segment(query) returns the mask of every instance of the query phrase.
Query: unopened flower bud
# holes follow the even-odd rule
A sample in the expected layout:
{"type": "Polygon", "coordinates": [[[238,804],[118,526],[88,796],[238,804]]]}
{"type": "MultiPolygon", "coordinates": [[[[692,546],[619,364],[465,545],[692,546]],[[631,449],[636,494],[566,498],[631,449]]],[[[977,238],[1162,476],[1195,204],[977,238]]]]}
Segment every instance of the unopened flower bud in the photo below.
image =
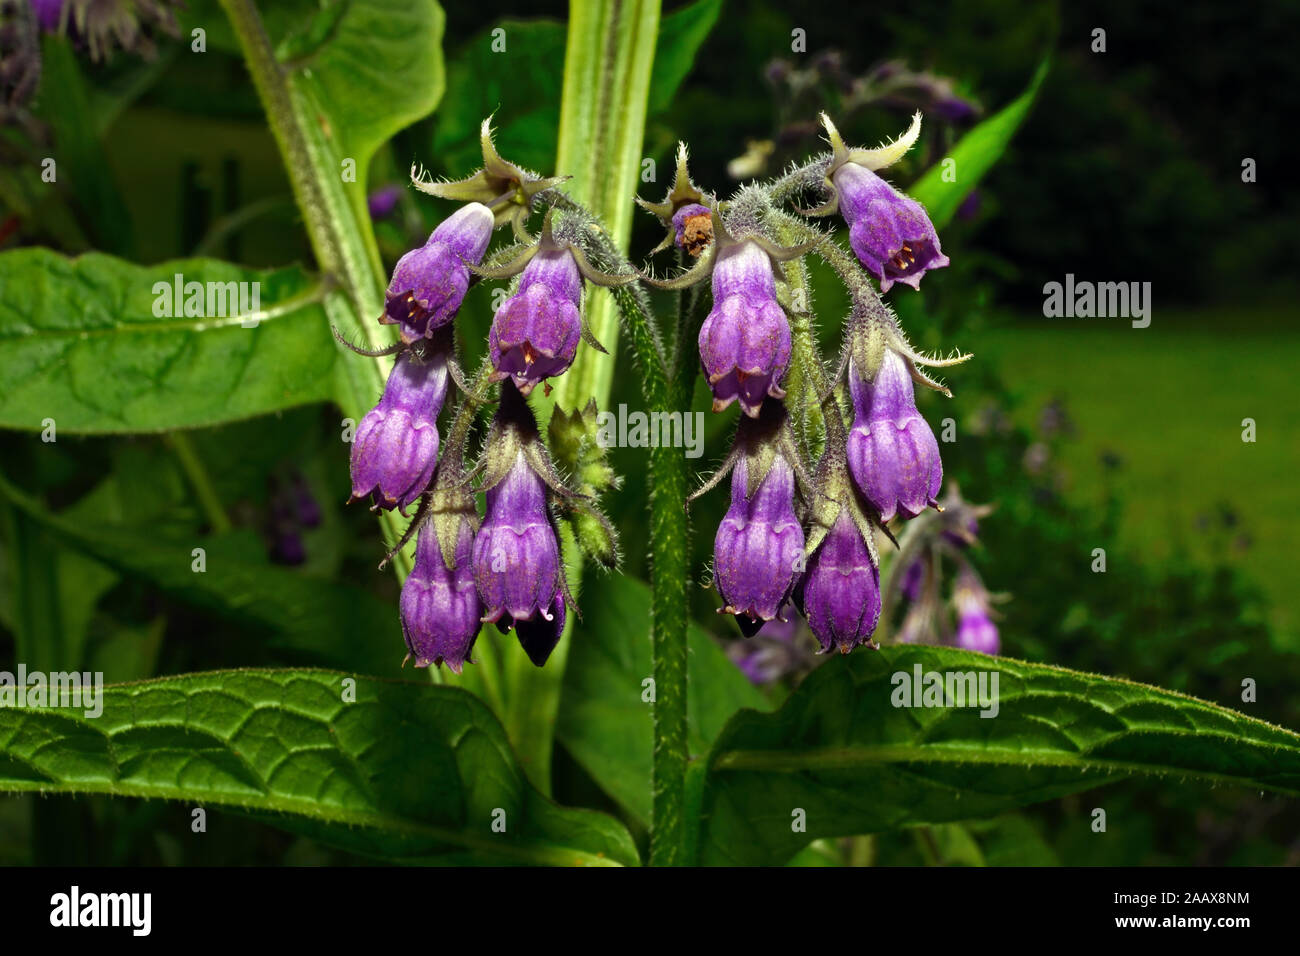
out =
{"type": "Polygon", "coordinates": [[[582,278],[577,263],[569,248],[541,248],[524,269],[518,291],[504,302],[494,317],[489,336],[490,355],[498,379],[510,377],[526,396],[538,382],[562,374],[573,362],[582,333],[581,318],[582,278]]]}
{"type": "Polygon", "coordinates": [[[439,443],[436,421],[446,395],[448,375],[445,352],[438,351],[422,358],[407,350],[399,356],[391,371],[381,400],[362,420],[356,430],[351,452],[352,499],[361,499],[373,493],[376,504],[383,508],[404,508],[416,500],[429,484],[436,465],[439,443]]]}
{"type": "Polygon", "coordinates": [[[713,411],[720,411],[738,399],[745,414],[756,418],[766,395],[781,398],[785,394],[778,384],[787,369],[791,350],[791,333],[785,314],[777,300],[772,262],[765,249],[751,240],[721,249],[712,275],[713,308],[702,325],[698,341],[701,364],[714,396],[713,411]]]}
{"type": "Polygon", "coordinates": [[[468,263],[478,264],[489,244],[493,227],[493,213],[481,203],[470,203],[463,206],[440,224],[433,232],[424,246],[406,253],[397,263],[386,293],[385,312],[380,321],[385,324],[399,324],[402,341],[411,342],[427,336],[453,319],[465,296],[469,281],[468,263]]]}
{"type": "Polygon", "coordinates": [[[459,675],[481,627],[482,606],[476,590],[471,559],[473,536],[472,522],[463,520],[458,523],[451,567],[446,563],[434,521],[426,523],[419,532],[413,569],[402,586],[400,608],[404,638],[417,667],[445,664],[459,675]]]}
{"type": "Polygon", "coordinates": [[[910,518],[934,504],[942,483],[942,465],[937,442],[929,425],[917,411],[912,380],[904,357],[886,348],[879,368],[871,382],[864,381],[854,362],[849,364],[849,383],[856,416],[846,444],[849,469],[858,488],[879,512],[882,521],[890,521],[898,512],[910,518]]]}
{"type": "Polygon", "coordinates": [[[712,214],[708,207],[695,203],[682,206],[672,215],[675,245],[693,257],[698,257],[713,241],[712,214]]]}
{"type": "Polygon", "coordinates": [[[827,535],[809,560],[807,570],[796,594],[801,609],[825,653],[836,647],[844,654],[860,644],[869,643],[879,618],[882,606],[879,585],[879,573],[868,546],[848,510],[844,507],[827,535]]]}

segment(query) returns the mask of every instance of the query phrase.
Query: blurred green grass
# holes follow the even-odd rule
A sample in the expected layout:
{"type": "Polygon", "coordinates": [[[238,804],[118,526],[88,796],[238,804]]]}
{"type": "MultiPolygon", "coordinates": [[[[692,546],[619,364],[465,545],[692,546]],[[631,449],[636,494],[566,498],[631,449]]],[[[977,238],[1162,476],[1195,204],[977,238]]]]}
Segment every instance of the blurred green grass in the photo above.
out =
{"type": "Polygon", "coordinates": [[[1300,467],[1300,420],[1294,374],[1300,354],[1300,332],[1293,309],[1280,308],[1162,312],[1157,300],[1149,329],[1133,329],[1125,319],[1054,319],[1018,317],[1009,324],[980,331],[978,358],[996,367],[1020,402],[1011,415],[1016,424],[1035,429],[1044,406],[1056,396],[1062,399],[1077,431],[1059,452],[1067,497],[1080,504],[1101,506],[1112,489],[1124,508],[1120,541],[1150,560],[1226,561],[1264,592],[1278,645],[1300,650],[1300,593],[1297,589],[1294,552],[1300,526],[1294,491],[1300,467]],[[1256,443],[1242,442],[1243,420],[1256,420],[1256,443]],[[1119,456],[1117,465],[1107,466],[1106,456],[1119,456]]]}

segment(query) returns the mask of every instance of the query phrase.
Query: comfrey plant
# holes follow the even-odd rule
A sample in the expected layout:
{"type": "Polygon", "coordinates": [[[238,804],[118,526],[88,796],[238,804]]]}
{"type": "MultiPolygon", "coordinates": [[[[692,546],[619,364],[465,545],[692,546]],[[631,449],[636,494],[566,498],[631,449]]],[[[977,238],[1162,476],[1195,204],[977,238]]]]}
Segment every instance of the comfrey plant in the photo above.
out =
{"type": "MultiPolygon", "coordinates": [[[[725,3],[572,3],[567,22],[450,32],[435,0],[288,6],[237,0],[185,5],[179,43],[148,27],[170,3],[63,2],[56,32],[43,34],[28,0],[21,21],[0,23],[2,105],[25,115],[0,150],[21,159],[0,267],[0,425],[29,432],[0,469],[0,558],[13,598],[0,644],[17,652],[0,666],[0,792],[172,799],[280,827],[349,854],[410,864],[785,865],[808,851],[887,862],[898,833],[996,815],[1145,772],[1184,779],[1294,792],[1300,776],[1300,737],[1256,718],[1276,712],[1278,674],[1216,653],[1182,674],[1180,690],[1244,695],[1252,715],[1150,686],[998,656],[993,597],[975,575],[972,544],[987,511],[959,500],[920,394],[947,363],[912,346],[894,311],[914,316],[961,246],[947,225],[1027,112],[1041,78],[958,141],[944,135],[937,87],[914,103],[928,118],[882,148],[854,148],[824,119],[827,147],[772,178],[718,191],[692,180],[683,146],[662,195],[645,126],[676,121],[664,108],[725,3]],[[175,249],[195,282],[261,287],[261,303],[236,315],[158,315],[148,290],[175,282],[179,263],[137,264],[108,165],[70,106],[91,101],[107,123],[220,35],[223,63],[237,44],[292,188],[312,262],[268,270],[175,249]],[[455,182],[415,175],[410,197],[385,194],[393,157],[432,141],[454,165],[489,41],[505,122],[550,114],[539,76],[565,58],[557,126],[511,130],[528,164],[502,158],[484,126],[479,169],[455,182]],[[394,606],[339,574],[337,509],[322,493],[341,473],[350,453],[352,509],[373,508],[401,589],[394,606]],[[620,481],[608,450],[618,348],[660,441],[629,441],[620,456],[640,470],[621,527],[650,580],[615,573],[621,546],[604,512],[620,481]],[[109,74],[82,61],[105,10],[129,8],[164,56],[156,69],[119,54],[109,74]],[[694,488],[690,451],[668,437],[674,416],[703,417],[712,412],[716,472],[694,488]],[[698,590],[688,499],[713,495],[711,590],[698,590]],[[96,714],[77,707],[61,675],[89,673],[92,660],[109,667],[96,714]],[[78,624],[49,600],[91,569],[95,582],[78,624]],[[663,242],[628,256],[638,188],[663,242]],[[691,621],[692,607],[711,603],[743,672],[691,621]],[[147,474],[165,494],[144,512],[112,506],[147,474]],[[443,219],[402,250],[391,246],[435,199],[443,219]],[[199,623],[202,639],[155,654],[171,622],[199,623]],[[952,711],[984,687],[999,689],[989,720],[952,711]],[[277,562],[234,546],[256,524],[277,562]],[[321,330],[333,326],[363,354],[338,354],[321,330]],[[261,478],[268,492],[227,497],[234,481],[261,478]],[[105,444],[134,429],[129,455],[105,455],[105,444]],[[395,681],[399,629],[412,667],[395,681]],[[173,601],[203,607],[202,617],[171,615],[173,601]],[[240,426],[188,439],[188,431],[238,421],[240,426]]],[[[239,225],[283,240],[286,220],[219,219],[204,249],[239,225]]],[[[1059,627],[1006,636],[1003,644],[1042,650],[1059,627]]],[[[1061,833],[1079,833],[1089,801],[1060,806],[1061,833]]],[[[820,103],[791,102],[789,121],[815,130],[820,103]]],[[[1108,591],[1062,595],[1091,617],[1108,591]]],[[[1080,541],[1054,555],[1087,576],[1080,541]]],[[[857,99],[882,106],[888,75],[857,99]]],[[[843,123],[854,101],[834,95],[835,118],[843,123]]],[[[791,46],[764,26],[775,54],[791,46]]]]}
{"type": "MultiPolygon", "coordinates": [[[[832,150],[768,184],[747,186],[726,201],[698,189],[689,176],[685,146],[680,147],[674,185],[662,203],[641,203],[666,225],[665,242],[698,262],[666,280],[635,270],[604,241],[599,223],[559,188],[561,180],[526,171],[497,154],[487,120],[481,130],[483,168],[460,182],[433,182],[412,173],[418,190],[464,203],[394,268],[380,322],[398,326],[401,342],[381,400],[359,424],[352,449],[353,498],[402,513],[419,504],[401,545],[417,535],[416,562],[402,592],[401,622],[415,666],[446,665],[458,674],[470,656],[481,622],[515,633],[534,664],[545,664],[576,607],[566,584],[556,503],[564,502],[578,547],[608,566],[617,562],[612,529],[594,501],[616,478],[608,472],[582,490],[570,487],[543,439],[526,397],[571,367],[581,341],[603,352],[583,320],[584,285],[625,289],[625,298],[648,323],[648,298],[634,283],[673,290],[708,286],[713,304],[697,331],[699,362],[718,413],[737,403],[742,412],[731,454],[692,499],[730,476],[732,504],[716,533],[714,579],[727,612],[749,636],[797,603],[825,651],[869,646],[882,610],[876,534],[935,505],[943,470],[934,434],[915,408],[914,382],[946,392],[919,369],[965,360],[929,358],[913,349],[880,295],[897,283],[916,289],[927,272],[948,265],[935,230],[920,204],[897,191],[877,173],[901,158],[921,132],[919,113],[901,139],[877,149],[849,149],[827,115],[821,117],[832,150]],[[852,296],[838,371],[829,376],[810,335],[812,307],[805,257],[817,254],[834,268],[852,296]],[[459,373],[451,324],[474,280],[515,280],[492,320],[484,369],[472,385],[459,373]],[[497,386],[497,414],[472,466],[465,466],[473,409],[489,400],[497,386]],[[445,446],[440,443],[437,422],[452,378],[464,394],[445,446]],[[852,257],[810,219],[838,212],[848,225],[852,257]],[[483,262],[495,227],[509,224],[512,240],[483,262]],[[487,507],[480,519],[469,492],[476,477],[487,507]],[[809,194],[821,203],[804,212],[795,203],[809,194]],[[535,213],[544,217],[537,237],[527,231],[535,213]],[[801,370],[787,392],[792,362],[801,370]]],[[[569,470],[597,411],[592,404],[586,416],[554,418],[569,470]]]]}

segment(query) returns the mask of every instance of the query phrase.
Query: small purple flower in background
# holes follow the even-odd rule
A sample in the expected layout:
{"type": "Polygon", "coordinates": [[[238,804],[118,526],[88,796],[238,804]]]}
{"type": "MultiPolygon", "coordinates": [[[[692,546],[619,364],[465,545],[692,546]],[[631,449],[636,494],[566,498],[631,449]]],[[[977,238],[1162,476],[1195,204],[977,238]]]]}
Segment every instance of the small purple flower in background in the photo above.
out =
{"type": "Polygon", "coordinates": [[[277,493],[272,496],[271,509],[271,533],[272,539],[271,558],[274,562],[289,565],[300,565],[306,560],[306,550],[291,502],[281,493],[277,493]]]}
{"type": "Polygon", "coordinates": [[[180,35],[175,10],[184,5],[178,0],[29,0],[43,30],[50,33],[63,32],[80,46],[84,44],[95,63],[108,58],[116,47],[152,60],[158,52],[152,35],[159,31],[174,38],[180,35]]]}
{"type": "Polygon", "coordinates": [[[913,644],[928,644],[934,642],[935,636],[930,621],[921,607],[914,604],[908,608],[901,624],[895,634],[896,643],[913,644]]]}
{"type": "Polygon", "coordinates": [[[497,380],[511,377],[525,396],[541,381],[562,374],[573,362],[582,333],[581,318],[582,278],[577,262],[568,248],[543,248],[527,263],[517,292],[503,303],[494,317],[489,336],[489,349],[497,380]]]}
{"type": "Polygon", "coordinates": [[[1074,422],[1069,413],[1065,400],[1059,396],[1051,399],[1043,408],[1039,418],[1039,429],[1044,437],[1049,438],[1060,436],[1065,437],[1073,437],[1077,430],[1074,422]]]}
{"type": "Polygon", "coordinates": [[[294,472],[292,484],[292,497],[296,521],[306,528],[315,528],[321,524],[322,517],[319,504],[314,496],[306,479],[300,472],[294,472]]]}
{"type": "Polygon", "coordinates": [[[409,343],[428,336],[436,329],[450,322],[461,305],[469,284],[468,263],[478,264],[490,241],[494,221],[492,212],[481,203],[469,203],[452,214],[435,229],[424,246],[406,253],[397,263],[386,293],[385,311],[379,320],[385,324],[399,324],[402,340],[409,343]]]}
{"type": "Polygon", "coordinates": [[[972,221],[978,216],[983,203],[980,191],[976,189],[970,191],[960,204],[955,214],[955,218],[961,221],[972,221]]]}
{"type": "Polygon", "coordinates": [[[957,647],[996,656],[1000,649],[1000,639],[998,630],[992,619],[990,598],[986,589],[972,569],[965,567],[959,574],[953,593],[953,603],[957,612],[958,624],[954,640],[957,647]]]}
{"type": "Polygon", "coordinates": [[[286,527],[277,525],[277,529],[271,552],[271,560],[275,563],[294,566],[304,563],[306,559],[305,545],[300,534],[291,527],[286,527]]]}
{"type": "Polygon", "coordinates": [[[392,214],[401,196],[402,190],[400,186],[394,184],[390,184],[380,188],[369,194],[367,201],[369,214],[372,220],[382,220],[392,214]]]}
{"type": "Polygon", "coordinates": [[[55,32],[59,27],[65,4],[65,0],[30,0],[30,4],[42,29],[46,32],[55,32]]]}
{"type": "Polygon", "coordinates": [[[945,527],[942,533],[943,539],[948,543],[960,549],[965,549],[975,544],[978,540],[979,524],[977,516],[971,515],[962,523],[945,527]]]}
{"type": "Polygon", "coordinates": [[[865,269],[881,282],[881,292],[887,292],[895,281],[918,289],[922,277],[928,270],[948,266],[949,258],[942,253],[936,231],[920,203],[900,193],[875,173],[850,161],[834,173],[833,181],[838,192],[841,210],[850,229],[850,245],[865,269]]]}
{"type": "Polygon", "coordinates": [[[496,624],[503,633],[516,626],[521,644],[535,664],[542,666],[558,642],[566,615],[558,543],[548,512],[545,484],[529,464],[521,449],[510,469],[500,482],[486,490],[487,514],[473,544],[474,577],[484,608],[483,621],[496,624]]]}
{"type": "Polygon", "coordinates": [[[849,469],[858,488],[880,513],[882,521],[887,522],[900,513],[911,519],[935,503],[942,483],[942,465],[937,442],[929,425],[916,409],[913,384],[906,360],[891,349],[886,349],[880,366],[872,382],[863,381],[853,361],[849,366],[849,383],[856,417],[847,444],[849,469]]]}
{"type": "Polygon", "coordinates": [[[435,522],[426,522],[419,531],[414,566],[402,587],[400,602],[401,619],[404,638],[417,667],[446,664],[452,672],[459,674],[471,651],[481,626],[482,606],[476,588],[471,557],[474,537],[471,521],[458,521],[452,566],[448,567],[440,547],[435,522]]]}
{"type": "Polygon", "coordinates": [[[381,400],[363,419],[357,428],[351,452],[352,501],[373,495],[376,506],[404,509],[418,498],[430,482],[436,464],[439,442],[436,420],[446,395],[448,375],[445,352],[438,351],[422,360],[409,350],[399,355],[390,374],[381,400]]]}
{"type": "Polygon", "coordinates": [[[766,622],[778,617],[797,579],[804,546],[804,534],[794,512],[794,473],[790,464],[779,453],[752,495],[747,496],[749,468],[757,466],[752,459],[742,458],[733,469],[731,506],[720,524],[715,537],[714,577],[719,591],[726,603],[723,612],[735,615],[743,633],[751,636],[766,622]]]}
{"type": "Polygon", "coordinates": [[[321,511],[303,474],[295,469],[286,477],[276,477],[271,480],[270,494],[270,518],[268,528],[271,558],[276,563],[295,565],[305,563],[307,556],[302,531],[318,527],[322,520],[321,511]]]}
{"type": "Polygon", "coordinates": [[[803,578],[796,592],[796,599],[824,653],[837,646],[844,655],[860,644],[870,644],[882,607],[879,585],[879,572],[866,543],[847,508],[843,508],[830,531],[809,561],[803,578]]]}
{"type": "Polygon", "coordinates": [[[785,393],[778,384],[787,369],[791,348],[791,334],[785,314],[777,300],[772,262],[768,253],[754,241],[745,241],[719,250],[712,277],[713,307],[701,328],[698,341],[701,363],[714,397],[713,411],[720,411],[738,399],[745,414],[756,418],[765,396],[783,398],[785,393]]]}
{"type": "Polygon", "coordinates": [[[900,588],[902,594],[910,603],[919,600],[926,578],[926,562],[924,558],[916,558],[909,563],[902,573],[900,588]]]}
{"type": "Polygon", "coordinates": [[[954,93],[947,93],[937,97],[930,108],[943,120],[954,125],[967,123],[973,120],[981,114],[977,105],[969,100],[954,93]]]}

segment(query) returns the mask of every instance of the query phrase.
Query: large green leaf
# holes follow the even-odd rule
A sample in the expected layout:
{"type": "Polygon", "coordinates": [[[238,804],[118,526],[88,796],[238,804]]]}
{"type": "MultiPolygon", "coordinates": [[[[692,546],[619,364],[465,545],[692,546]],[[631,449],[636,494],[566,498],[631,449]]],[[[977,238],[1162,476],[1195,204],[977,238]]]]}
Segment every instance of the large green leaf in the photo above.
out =
{"type": "Polygon", "coordinates": [[[235,807],[271,824],[350,851],[385,858],[437,863],[637,864],[637,854],[628,832],[614,819],[592,811],[560,808],[534,790],[516,765],[500,725],[477,698],[457,689],[310,670],[242,670],[209,672],[103,688],[103,714],[87,718],[82,707],[0,708],[0,790],[123,796],[183,800],[198,807],[235,807]]]}
{"type": "Polygon", "coordinates": [[[0,426],[40,430],[45,419],[54,419],[58,434],[136,432],[214,424],[329,398],[338,350],[330,338],[316,283],[298,268],[258,271],[205,259],[180,260],[143,268],[96,252],[72,259],[34,247],[0,255],[0,426]],[[163,302],[154,284],[173,286],[178,273],[188,283],[247,283],[250,307],[253,282],[259,285],[258,321],[244,328],[246,316],[227,300],[224,316],[186,317],[184,305],[163,302]],[[155,316],[155,304],[174,317],[155,316]]]}
{"type": "MultiPolygon", "coordinates": [[[[174,597],[237,622],[254,625],[268,635],[268,644],[298,663],[352,668],[365,672],[389,675],[399,666],[404,651],[396,609],[363,589],[305,575],[253,559],[264,552],[260,542],[243,535],[179,537],[52,515],[0,477],[0,500],[6,500],[27,520],[58,541],[123,574],[142,579],[174,597]],[[194,548],[203,548],[203,571],[195,571],[194,548]]],[[[72,603],[64,614],[74,614],[78,604],[72,603]]]]}
{"type": "Polygon", "coordinates": [[[1300,795],[1300,735],[1195,698],[1122,680],[950,649],[896,646],[831,661],[813,673],[777,712],[737,714],[718,739],[697,789],[702,826],[697,857],[706,864],[780,864],[813,839],[987,816],[1139,774],[1164,775],[1179,782],[1189,778],[1300,795]],[[911,677],[917,665],[925,672],[998,674],[997,715],[986,719],[973,707],[894,707],[895,673],[911,677]],[[806,832],[793,832],[798,809],[806,812],[806,832]]]}
{"type": "MultiPolygon", "coordinates": [[[[558,736],[565,747],[602,788],[641,823],[650,818],[653,733],[652,705],[643,700],[644,681],[651,676],[650,593],[644,582],[621,576],[608,576],[591,583],[589,606],[581,623],[575,626],[559,715],[558,736]]],[[[689,634],[689,741],[692,753],[703,754],[730,717],[742,707],[765,709],[768,702],[702,628],[691,626],[689,634]]]]}
{"type": "Polygon", "coordinates": [[[1026,90],[1003,109],[980,123],[963,136],[945,159],[930,169],[906,191],[924,205],[936,229],[942,229],[953,217],[964,200],[1003,153],[1028,113],[1049,70],[1049,61],[1045,59],[1039,66],[1026,90]],[[952,169],[951,181],[945,181],[946,167],[952,169]]]}

